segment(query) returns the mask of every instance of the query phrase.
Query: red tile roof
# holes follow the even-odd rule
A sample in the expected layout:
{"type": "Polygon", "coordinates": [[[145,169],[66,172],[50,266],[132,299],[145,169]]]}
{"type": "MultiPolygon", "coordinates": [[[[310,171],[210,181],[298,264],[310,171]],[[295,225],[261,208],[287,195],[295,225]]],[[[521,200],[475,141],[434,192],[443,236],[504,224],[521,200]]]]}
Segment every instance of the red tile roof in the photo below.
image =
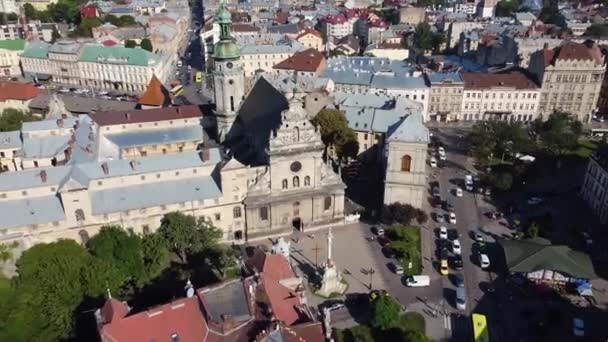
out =
{"type": "Polygon", "coordinates": [[[154,106],[164,106],[170,104],[170,96],[168,91],[155,75],[153,75],[144,93],[139,100],[138,103],[143,105],[154,106]]]}
{"type": "Polygon", "coordinates": [[[323,64],[325,62],[325,58],[322,53],[315,49],[311,48],[306,50],[296,53],[290,57],[280,62],[273,67],[275,69],[289,70],[293,70],[307,72],[317,72],[323,64]]]}
{"type": "Polygon", "coordinates": [[[538,87],[534,82],[521,72],[514,72],[506,74],[495,74],[481,73],[463,72],[462,76],[464,80],[465,89],[486,89],[496,87],[510,87],[518,89],[537,89],[538,87]]]}
{"type": "Polygon", "coordinates": [[[122,342],[145,341],[171,341],[172,335],[176,334],[179,338],[179,342],[197,342],[204,341],[209,333],[199,301],[197,296],[189,298],[184,298],[152,309],[119,319],[115,319],[110,322],[105,324],[100,330],[100,335],[103,342],[122,342]]]}
{"type": "Polygon", "coordinates": [[[289,12],[280,10],[281,11],[277,11],[275,15],[275,21],[279,24],[287,24],[288,22],[289,16],[289,12]]]}
{"type": "Polygon", "coordinates": [[[314,29],[310,28],[307,28],[303,30],[303,32],[298,35],[296,39],[298,39],[306,35],[311,34],[320,38],[322,38],[322,37],[321,33],[314,29]]]}
{"type": "Polygon", "coordinates": [[[185,106],[181,106],[139,110],[117,111],[99,112],[90,114],[91,119],[100,126],[151,122],[195,118],[202,118],[203,114],[200,107],[196,105],[189,105],[185,106]]]}
{"type": "MultiPolygon", "coordinates": [[[[552,64],[556,60],[589,60],[594,61],[598,64],[602,64],[602,54],[597,44],[593,43],[579,43],[569,42],[554,49],[554,59],[550,61],[552,64]]],[[[547,64],[547,59],[545,59],[545,63],[547,64]]]]}
{"type": "Polygon", "coordinates": [[[39,95],[39,90],[31,83],[9,82],[4,82],[0,81],[0,101],[11,100],[19,100],[23,101],[30,100],[39,95]]]}
{"type": "Polygon", "coordinates": [[[344,15],[339,14],[337,15],[330,15],[326,17],[326,22],[333,25],[345,23],[346,21],[346,19],[344,15]]]}
{"type": "Polygon", "coordinates": [[[284,322],[289,325],[293,324],[299,319],[299,315],[296,306],[301,304],[297,294],[280,283],[281,280],[288,279],[296,277],[287,260],[283,255],[268,254],[265,256],[264,265],[262,271],[262,282],[275,317],[279,320],[284,322]]]}
{"type": "Polygon", "coordinates": [[[104,322],[109,323],[124,318],[128,314],[129,310],[128,306],[126,304],[115,299],[110,298],[106,302],[101,310],[102,315],[104,322]]]}

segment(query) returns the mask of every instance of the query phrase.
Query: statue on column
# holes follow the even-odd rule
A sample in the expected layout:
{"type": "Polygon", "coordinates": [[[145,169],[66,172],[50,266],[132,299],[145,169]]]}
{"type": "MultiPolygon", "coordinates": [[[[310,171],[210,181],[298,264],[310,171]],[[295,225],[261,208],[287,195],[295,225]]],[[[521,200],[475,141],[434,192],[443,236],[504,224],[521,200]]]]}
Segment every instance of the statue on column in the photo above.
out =
{"type": "Polygon", "coordinates": [[[340,273],[332,259],[332,253],[333,235],[330,227],[327,237],[327,261],[324,266],[323,275],[321,283],[321,287],[316,293],[321,296],[325,297],[329,297],[336,294],[342,294],[347,290],[347,285],[342,279],[341,273],[340,273]]]}

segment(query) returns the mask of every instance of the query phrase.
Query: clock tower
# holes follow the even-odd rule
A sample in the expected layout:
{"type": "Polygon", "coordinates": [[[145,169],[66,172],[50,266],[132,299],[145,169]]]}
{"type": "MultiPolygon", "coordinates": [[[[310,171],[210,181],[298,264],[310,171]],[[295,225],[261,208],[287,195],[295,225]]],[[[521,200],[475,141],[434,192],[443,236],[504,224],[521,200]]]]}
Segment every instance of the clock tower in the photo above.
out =
{"type": "Polygon", "coordinates": [[[244,98],[244,75],[240,61],[240,52],[235,40],[231,35],[231,14],[222,4],[216,14],[216,20],[220,27],[220,40],[215,44],[213,56],[214,64],[214,69],[213,73],[217,128],[220,141],[223,141],[230,130],[237,116],[241,104],[244,98]]]}

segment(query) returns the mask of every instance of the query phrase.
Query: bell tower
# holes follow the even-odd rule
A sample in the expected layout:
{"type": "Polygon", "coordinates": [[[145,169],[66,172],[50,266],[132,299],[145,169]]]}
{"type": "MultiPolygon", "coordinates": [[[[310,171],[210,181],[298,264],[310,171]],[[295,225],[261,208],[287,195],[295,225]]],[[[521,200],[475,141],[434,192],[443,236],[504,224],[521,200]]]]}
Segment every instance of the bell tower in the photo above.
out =
{"type": "Polygon", "coordinates": [[[218,23],[220,28],[220,40],[215,44],[213,56],[214,64],[213,78],[214,82],[214,92],[216,108],[216,116],[218,135],[220,141],[225,140],[226,136],[230,130],[238,114],[239,109],[244,97],[244,75],[240,60],[240,52],[235,40],[231,35],[231,13],[226,9],[222,3],[216,15],[215,19],[218,23]]]}

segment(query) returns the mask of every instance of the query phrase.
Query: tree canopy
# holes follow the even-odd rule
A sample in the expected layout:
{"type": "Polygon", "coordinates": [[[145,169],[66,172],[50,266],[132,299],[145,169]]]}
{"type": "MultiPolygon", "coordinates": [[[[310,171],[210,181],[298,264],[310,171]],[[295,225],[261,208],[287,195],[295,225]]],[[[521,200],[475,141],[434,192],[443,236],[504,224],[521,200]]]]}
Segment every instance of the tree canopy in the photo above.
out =
{"type": "Polygon", "coordinates": [[[519,1],[517,0],[502,0],[504,1],[499,1],[496,5],[495,15],[498,17],[511,17],[518,9],[520,5],[519,1]]]}
{"type": "Polygon", "coordinates": [[[125,39],[124,46],[127,48],[134,48],[138,45],[137,44],[135,41],[127,39],[126,41],[125,39]]]}
{"type": "Polygon", "coordinates": [[[140,46],[141,48],[150,52],[153,52],[153,47],[152,43],[149,38],[145,38],[141,40],[140,46]]]}
{"type": "Polygon", "coordinates": [[[118,17],[114,15],[110,14],[109,14],[104,17],[104,21],[110,23],[115,26],[120,27],[132,26],[137,24],[137,23],[134,18],[134,17],[127,15],[120,16],[118,17]]]}
{"type": "Polygon", "coordinates": [[[584,35],[592,37],[601,38],[608,37],[608,24],[604,23],[605,24],[593,24],[587,28],[587,29],[584,35]]]}
{"type": "Polygon", "coordinates": [[[11,108],[6,108],[2,113],[0,117],[0,132],[4,132],[11,131],[20,130],[23,122],[38,121],[41,119],[35,116],[30,113],[11,108]]]}
{"type": "Polygon", "coordinates": [[[538,17],[543,23],[556,25],[562,28],[566,27],[565,19],[558,9],[558,0],[547,0],[543,2],[543,6],[540,12],[538,17]]]}
{"type": "Polygon", "coordinates": [[[502,121],[489,121],[485,122],[480,122],[474,125],[472,130],[468,136],[468,140],[472,147],[475,156],[481,165],[486,165],[491,161],[491,157],[505,159],[519,152],[524,152],[530,150],[533,146],[533,142],[529,137],[525,127],[518,123],[502,121]]]}
{"type": "Polygon", "coordinates": [[[552,113],[546,121],[537,120],[534,124],[534,129],[541,142],[541,146],[550,153],[557,155],[561,155],[576,148],[579,136],[582,134],[582,124],[574,118],[569,113],[556,111],[557,112],[552,113]]]}
{"type": "Polygon", "coordinates": [[[217,245],[222,235],[221,231],[209,223],[202,217],[198,219],[192,216],[186,215],[180,212],[170,212],[163,218],[158,232],[166,241],[169,249],[177,255],[178,255],[182,262],[187,262],[188,256],[208,251],[217,245]]]}
{"type": "Polygon", "coordinates": [[[382,295],[371,302],[371,324],[372,326],[381,330],[387,330],[396,326],[398,322],[401,312],[401,306],[394,298],[388,295],[382,295]]]}
{"type": "Polygon", "coordinates": [[[348,125],[346,118],[343,113],[337,110],[329,109],[322,109],[313,120],[313,124],[320,127],[321,136],[323,141],[326,146],[334,148],[337,156],[340,161],[344,160],[348,158],[353,158],[357,156],[359,147],[356,134],[348,125]]]}
{"type": "Polygon", "coordinates": [[[428,216],[423,210],[413,207],[412,205],[396,202],[391,204],[383,206],[381,213],[381,221],[385,224],[392,224],[397,223],[405,225],[409,225],[415,218],[419,223],[423,223],[428,220],[428,216]]]}

